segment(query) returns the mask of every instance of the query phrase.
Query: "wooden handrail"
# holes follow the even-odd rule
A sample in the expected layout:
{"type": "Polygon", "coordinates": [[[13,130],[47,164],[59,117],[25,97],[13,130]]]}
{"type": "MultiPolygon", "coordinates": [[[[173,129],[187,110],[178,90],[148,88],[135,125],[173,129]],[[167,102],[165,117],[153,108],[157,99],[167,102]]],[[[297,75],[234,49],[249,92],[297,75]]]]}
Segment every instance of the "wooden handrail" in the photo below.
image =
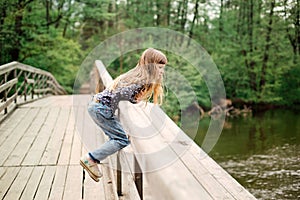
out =
{"type": "Polygon", "coordinates": [[[4,118],[3,115],[0,119],[1,121],[10,113],[15,109],[18,104],[30,102],[37,99],[41,98],[50,94],[57,95],[63,95],[68,94],[61,85],[60,85],[52,74],[48,72],[25,64],[17,62],[12,62],[0,66],[0,113],[4,111],[4,118]]]}
{"type": "MultiPolygon", "coordinates": [[[[146,106],[141,103],[134,106],[128,102],[120,102],[119,117],[125,130],[131,135],[131,145],[124,150],[120,151],[117,157],[119,163],[123,171],[130,171],[132,178],[129,179],[117,177],[116,180],[123,180],[128,182],[117,184],[119,194],[134,195],[129,199],[143,199],[145,194],[145,184],[143,181],[143,176],[147,181],[146,188],[151,189],[151,199],[250,199],[256,198],[251,194],[212,159],[173,122],[159,107],[150,103],[146,106]],[[122,191],[122,186],[130,187],[130,191],[122,191]],[[139,137],[145,137],[148,133],[153,133],[146,138],[139,139],[139,137]],[[154,156],[146,156],[151,154],[154,156]]],[[[96,61],[95,64],[99,76],[94,76],[102,79],[102,81],[97,80],[94,82],[101,82],[106,86],[110,84],[112,80],[101,61],[96,61]]],[[[124,173],[117,173],[117,176],[124,175],[124,173]]]]}

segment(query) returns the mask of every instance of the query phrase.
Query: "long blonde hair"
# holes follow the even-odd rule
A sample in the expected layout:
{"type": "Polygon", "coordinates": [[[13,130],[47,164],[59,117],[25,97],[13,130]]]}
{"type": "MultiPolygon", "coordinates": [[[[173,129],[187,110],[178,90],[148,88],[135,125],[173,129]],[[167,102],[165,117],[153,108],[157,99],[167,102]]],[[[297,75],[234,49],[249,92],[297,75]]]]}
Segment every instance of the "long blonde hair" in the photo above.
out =
{"type": "Polygon", "coordinates": [[[112,84],[108,89],[112,91],[116,89],[116,88],[128,86],[132,84],[139,84],[143,86],[142,91],[135,97],[145,101],[149,101],[153,96],[153,104],[162,104],[163,96],[163,78],[159,77],[158,70],[158,65],[163,65],[167,64],[167,59],[165,55],[160,51],[153,48],[147,48],[142,54],[136,66],[136,67],[121,75],[114,80],[112,84]]]}

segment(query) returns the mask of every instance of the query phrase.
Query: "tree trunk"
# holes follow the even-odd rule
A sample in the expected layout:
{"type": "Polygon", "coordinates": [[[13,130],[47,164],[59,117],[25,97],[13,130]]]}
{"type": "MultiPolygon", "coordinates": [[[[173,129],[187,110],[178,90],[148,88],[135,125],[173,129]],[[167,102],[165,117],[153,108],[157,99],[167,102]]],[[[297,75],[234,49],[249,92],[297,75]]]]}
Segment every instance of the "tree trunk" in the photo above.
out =
{"type": "Polygon", "coordinates": [[[196,0],[195,6],[193,19],[192,21],[191,28],[189,32],[189,38],[188,47],[190,44],[191,39],[193,36],[193,30],[197,17],[198,19],[198,14],[199,0],[196,0]]]}
{"type": "Polygon", "coordinates": [[[253,23],[254,5],[253,0],[251,0],[247,2],[251,4],[247,6],[249,7],[248,12],[249,10],[248,17],[248,33],[249,39],[248,43],[249,49],[248,63],[250,71],[250,85],[252,90],[257,91],[256,78],[256,74],[254,71],[255,66],[256,64],[254,60],[253,59],[253,23]]]}
{"type": "Polygon", "coordinates": [[[297,0],[296,12],[297,14],[296,13],[295,28],[295,33],[297,40],[296,42],[298,51],[297,50],[298,56],[296,53],[294,61],[296,62],[296,59],[299,55],[300,57],[300,0],[297,0]]]}
{"type": "Polygon", "coordinates": [[[253,11],[254,13],[253,8],[253,0],[249,0],[248,2],[250,2],[249,9],[250,7],[248,17],[248,27],[249,43],[249,52],[252,53],[253,53],[253,11]]]}
{"type": "MultiPolygon", "coordinates": [[[[293,59],[293,60],[296,65],[297,59],[297,58],[300,54],[300,29],[300,24],[299,20],[300,16],[300,0],[297,0],[297,4],[296,4],[294,12],[295,12],[295,18],[293,22],[294,26],[295,26],[294,31],[294,35],[292,34],[290,30],[290,26],[289,26],[291,22],[288,21],[289,16],[288,18],[287,0],[285,0],[284,3],[284,12],[286,23],[286,29],[287,35],[289,39],[291,45],[293,49],[293,54],[294,52],[293,59]]],[[[292,11],[291,11],[290,15],[293,16],[292,11]]]]}
{"type": "Polygon", "coordinates": [[[0,19],[0,23],[1,27],[0,25],[0,32],[4,23],[4,19],[6,18],[6,11],[7,5],[7,1],[4,1],[0,3],[1,5],[1,10],[0,19]]]}
{"type": "Polygon", "coordinates": [[[51,20],[50,19],[50,5],[49,1],[51,0],[46,0],[46,6],[45,4],[46,12],[46,20],[47,24],[46,22],[47,26],[47,31],[49,31],[49,25],[51,20]]]}
{"type": "Polygon", "coordinates": [[[220,10],[219,21],[219,40],[222,41],[223,33],[223,16],[224,4],[224,0],[221,0],[220,10]]]}
{"type": "MultiPolygon", "coordinates": [[[[2,26],[4,26],[4,23],[6,16],[7,1],[4,1],[0,3],[1,7],[0,20],[0,34],[2,31],[2,29],[6,29],[2,26]]],[[[0,64],[5,63],[6,63],[6,59],[7,55],[6,57],[7,52],[5,51],[3,47],[5,45],[3,44],[4,40],[2,38],[0,41],[1,54],[0,52],[0,64]]]]}
{"type": "Polygon", "coordinates": [[[275,0],[272,0],[270,9],[269,20],[267,28],[266,39],[266,43],[264,52],[263,56],[262,65],[261,77],[259,85],[260,87],[260,92],[262,92],[264,85],[265,87],[266,79],[266,75],[267,65],[269,57],[269,52],[271,37],[272,27],[273,21],[273,17],[275,4],[275,0]]]}
{"type": "Polygon", "coordinates": [[[183,5],[183,9],[181,11],[181,30],[183,33],[185,29],[185,25],[187,20],[187,14],[188,4],[188,0],[184,0],[183,5]]]}
{"type": "Polygon", "coordinates": [[[171,0],[169,0],[167,4],[167,26],[171,25],[170,24],[171,10],[171,0]]]}
{"type": "Polygon", "coordinates": [[[156,3],[156,14],[155,12],[156,16],[156,23],[155,21],[157,27],[158,25],[159,27],[160,21],[161,16],[159,6],[160,1],[158,0],[156,0],[155,5],[156,3]]]}
{"type": "MultiPolygon", "coordinates": [[[[55,28],[58,28],[60,24],[60,19],[63,18],[60,16],[64,15],[62,13],[63,6],[65,2],[65,0],[61,1],[63,0],[61,0],[58,6],[57,13],[58,11],[58,18],[59,20],[57,20],[56,24],[55,22],[55,28]]],[[[69,2],[69,6],[68,11],[70,11],[71,3],[72,2],[69,2]]],[[[51,11],[51,6],[50,9],[51,11]]]]}

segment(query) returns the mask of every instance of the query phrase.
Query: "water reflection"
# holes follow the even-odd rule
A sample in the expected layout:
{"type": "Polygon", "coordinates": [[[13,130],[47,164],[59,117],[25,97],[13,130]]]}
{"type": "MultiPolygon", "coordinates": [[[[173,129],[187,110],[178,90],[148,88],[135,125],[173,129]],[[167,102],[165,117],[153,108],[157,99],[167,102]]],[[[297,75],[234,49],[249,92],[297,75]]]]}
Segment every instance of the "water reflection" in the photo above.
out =
{"type": "MultiPolygon", "coordinates": [[[[300,199],[300,158],[299,154],[300,146],[300,114],[284,110],[276,110],[254,115],[252,117],[227,119],[223,130],[218,142],[209,154],[223,167],[254,195],[259,199],[300,199]]],[[[200,146],[204,137],[209,123],[209,119],[202,119],[199,130],[195,140],[200,146]]]]}

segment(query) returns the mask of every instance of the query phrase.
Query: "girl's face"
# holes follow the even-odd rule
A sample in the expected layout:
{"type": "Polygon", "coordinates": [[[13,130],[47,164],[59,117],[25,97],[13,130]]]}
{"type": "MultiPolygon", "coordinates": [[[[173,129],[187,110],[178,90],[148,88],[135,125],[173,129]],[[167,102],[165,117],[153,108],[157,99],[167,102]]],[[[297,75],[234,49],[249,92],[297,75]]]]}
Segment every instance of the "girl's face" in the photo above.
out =
{"type": "Polygon", "coordinates": [[[162,80],[164,73],[165,64],[158,64],[157,67],[158,79],[161,80],[162,80]]]}

